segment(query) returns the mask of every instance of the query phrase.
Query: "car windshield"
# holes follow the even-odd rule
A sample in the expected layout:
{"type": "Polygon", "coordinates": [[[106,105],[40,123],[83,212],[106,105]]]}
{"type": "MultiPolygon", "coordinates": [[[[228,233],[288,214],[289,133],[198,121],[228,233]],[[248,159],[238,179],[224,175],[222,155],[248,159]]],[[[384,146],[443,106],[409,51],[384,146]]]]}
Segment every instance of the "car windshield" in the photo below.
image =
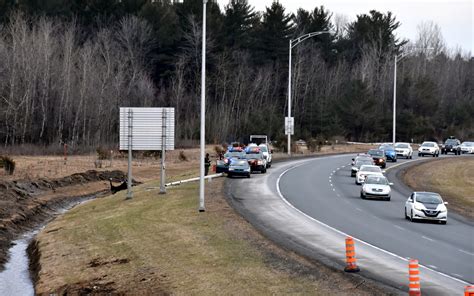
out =
{"type": "Polygon", "coordinates": [[[235,157],[239,158],[243,157],[243,152],[239,151],[234,151],[236,152],[228,152],[224,154],[224,157],[227,158],[231,158],[235,157]]]}
{"type": "Polygon", "coordinates": [[[409,148],[408,144],[404,144],[400,143],[398,144],[396,144],[395,147],[398,148],[409,148]]]}
{"type": "Polygon", "coordinates": [[[428,143],[426,142],[422,144],[422,146],[427,147],[434,147],[434,143],[428,143]]]}
{"type": "Polygon", "coordinates": [[[375,184],[384,185],[388,185],[388,182],[386,178],[384,177],[368,176],[365,182],[367,184],[375,184]]]}
{"type": "Polygon", "coordinates": [[[363,166],[362,168],[361,166],[361,171],[370,172],[381,172],[381,169],[379,167],[373,166],[363,166]]]}
{"type": "Polygon", "coordinates": [[[442,199],[441,198],[438,194],[432,193],[417,193],[416,197],[416,201],[421,203],[430,204],[440,204],[442,203],[442,199]]]}
{"type": "Polygon", "coordinates": [[[457,143],[457,141],[453,139],[450,139],[446,140],[445,144],[448,145],[456,145],[457,143]]]}
{"type": "Polygon", "coordinates": [[[385,153],[381,150],[377,150],[373,149],[374,150],[369,150],[368,153],[369,155],[374,156],[383,156],[384,154],[385,153]]]}

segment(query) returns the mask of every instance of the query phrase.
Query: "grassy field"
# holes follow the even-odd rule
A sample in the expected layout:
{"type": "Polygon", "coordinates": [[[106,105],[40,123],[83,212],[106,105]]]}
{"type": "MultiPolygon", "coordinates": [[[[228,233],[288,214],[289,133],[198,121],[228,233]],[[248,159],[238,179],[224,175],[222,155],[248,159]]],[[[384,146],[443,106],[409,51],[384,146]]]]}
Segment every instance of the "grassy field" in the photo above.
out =
{"type": "Polygon", "coordinates": [[[363,280],[346,275],[341,271],[336,271],[278,248],[265,239],[229,207],[222,195],[223,178],[209,182],[207,188],[206,213],[198,213],[198,184],[194,183],[168,189],[167,195],[159,195],[156,190],[146,191],[151,186],[159,186],[156,182],[137,187],[134,200],[124,201],[125,192],[81,205],[48,225],[38,236],[38,244],[41,255],[41,269],[36,293],[44,295],[54,292],[58,294],[87,292],[156,295],[162,294],[191,295],[276,295],[290,294],[303,295],[382,295],[384,291],[363,280]]]}
{"type": "Polygon", "coordinates": [[[449,202],[448,208],[457,212],[471,219],[474,219],[474,214],[472,210],[474,207],[474,157],[455,157],[447,159],[441,159],[424,163],[410,168],[405,172],[403,176],[405,183],[415,190],[420,191],[432,191],[440,193],[443,196],[444,200],[449,202]]]}

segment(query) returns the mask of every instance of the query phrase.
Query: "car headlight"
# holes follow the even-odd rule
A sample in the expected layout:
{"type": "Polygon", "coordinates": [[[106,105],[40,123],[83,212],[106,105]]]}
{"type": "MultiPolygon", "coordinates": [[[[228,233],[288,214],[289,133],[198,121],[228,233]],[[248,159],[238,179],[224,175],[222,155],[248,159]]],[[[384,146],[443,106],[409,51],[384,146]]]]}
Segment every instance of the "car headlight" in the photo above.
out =
{"type": "Polygon", "coordinates": [[[424,209],[424,206],[423,206],[419,204],[415,204],[414,209],[415,207],[415,209],[420,211],[424,209]]]}
{"type": "Polygon", "coordinates": [[[263,163],[264,162],[260,160],[256,163],[259,165],[262,165],[263,163]]]}
{"type": "Polygon", "coordinates": [[[229,171],[234,171],[234,168],[229,168],[229,171]]]}

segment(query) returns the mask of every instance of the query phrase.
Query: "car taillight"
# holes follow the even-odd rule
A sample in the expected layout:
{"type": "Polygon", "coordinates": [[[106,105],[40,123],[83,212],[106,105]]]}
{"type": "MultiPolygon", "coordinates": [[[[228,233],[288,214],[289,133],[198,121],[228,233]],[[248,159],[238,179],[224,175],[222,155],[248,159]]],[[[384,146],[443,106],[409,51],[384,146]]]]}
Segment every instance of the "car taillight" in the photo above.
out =
{"type": "Polygon", "coordinates": [[[383,162],[383,159],[380,159],[377,161],[382,162],[383,162]]]}
{"type": "Polygon", "coordinates": [[[262,165],[263,163],[264,162],[260,160],[256,163],[258,163],[258,165],[262,165]]]}
{"type": "Polygon", "coordinates": [[[225,158],[224,163],[228,164],[226,163],[229,163],[229,161],[230,160],[226,159],[225,158]]]}

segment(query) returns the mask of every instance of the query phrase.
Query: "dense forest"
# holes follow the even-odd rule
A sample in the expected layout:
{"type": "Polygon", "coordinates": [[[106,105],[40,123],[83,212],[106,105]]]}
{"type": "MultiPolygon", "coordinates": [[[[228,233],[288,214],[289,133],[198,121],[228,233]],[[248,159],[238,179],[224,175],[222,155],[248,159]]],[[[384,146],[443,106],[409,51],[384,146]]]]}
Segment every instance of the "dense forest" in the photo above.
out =
{"type": "MultiPolygon", "coordinates": [[[[287,113],[288,59],[289,40],[309,32],[331,30],[336,34],[325,34],[306,40],[293,49],[292,86],[292,113],[295,117],[295,138],[343,139],[359,141],[391,141],[394,68],[394,56],[405,56],[397,64],[397,141],[441,140],[452,134],[462,139],[474,138],[474,102],[472,98],[474,61],[468,53],[446,47],[439,26],[431,22],[419,24],[417,39],[410,42],[397,35],[397,29],[402,25],[391,12],[368,11],[351,22],[321,6],[291,14],[277,1],[260,13],[244,0],[231,0],[222,10],[217,3],[210,1],[207,6],[207,73],[206,136],[208,142],[217,143],[244,139],[250,133],[267,134],[284,145],[284,117],[287,113]]],[[[184,145],[199,139],[202,0],[0,0],[0,140],[3,145],[34,144],[48,145],[62,142],[82,146],[113,145],[118,143],[119,107],[176,107],[176,142],[184,145]]]]}

